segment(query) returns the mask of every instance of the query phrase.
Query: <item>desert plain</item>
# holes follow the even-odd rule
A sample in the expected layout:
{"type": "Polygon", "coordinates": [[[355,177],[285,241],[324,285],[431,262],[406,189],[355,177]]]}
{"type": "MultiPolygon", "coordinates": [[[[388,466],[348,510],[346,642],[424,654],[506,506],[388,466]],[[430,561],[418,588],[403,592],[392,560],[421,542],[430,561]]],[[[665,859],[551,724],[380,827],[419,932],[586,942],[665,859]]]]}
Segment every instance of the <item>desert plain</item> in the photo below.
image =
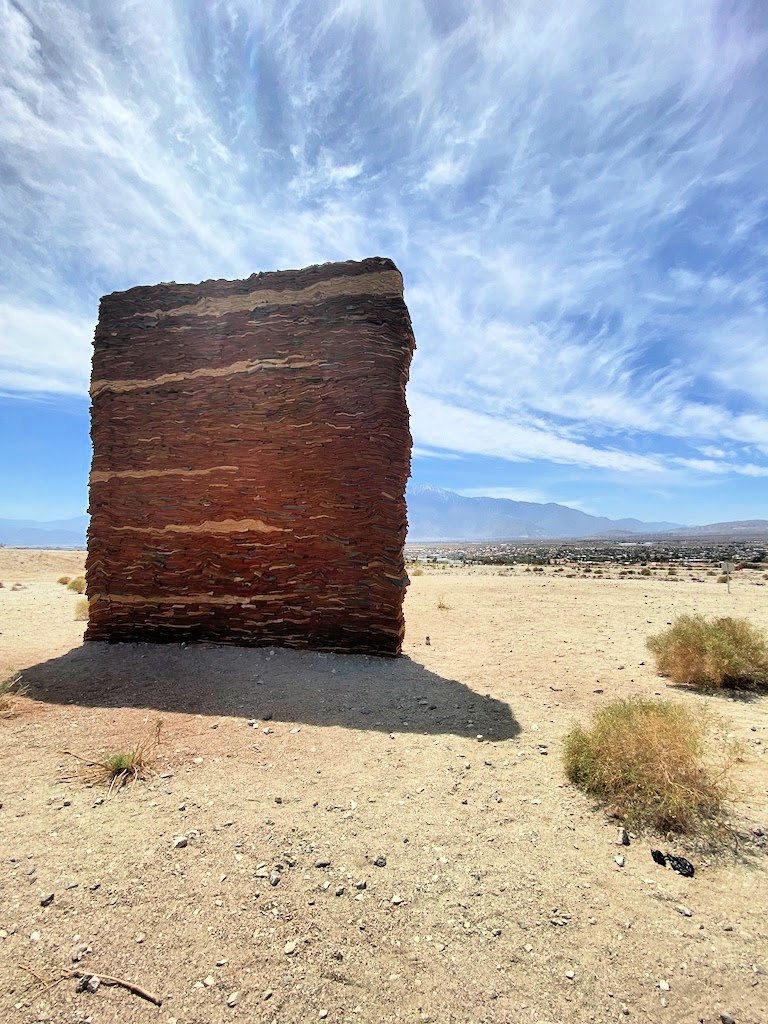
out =
{"type": "Polygon", "coordinates": [[[0,721],[0,1020],[11,1022],[208,1024],[212,1022],[489,1022],[669,1022],[768,1022],[768,696],[752,694],[707,695],[671,685],[657,675],[644,640],[683,612],[743,616],[768,632],[768,581],[757,571],[735,573],[730,590],[700,568],[621,577],[614,565],[600,578],[581,572],[439,565],[413,570],[407,596],[404,656],[394,660],[273,649],[83,644],[76,597],[56,580],[83,571],[84,552],[0,550],[0,679],[19,671],[28,690],[0,721]],[[631,835],[630,846],[617,846],[618,822],[567,782],[561,759],[563,735],[610,699],[635,694],[710,706],[742,745],[729,841],[716,851],[678,836],[631,835]],[[160,722],[153,777],[116,791],[92,781],[84,765],[153,736],[160,722]],[[651,847],[687,856],[697,869],[690,879],[652,862],[651,847]]]}

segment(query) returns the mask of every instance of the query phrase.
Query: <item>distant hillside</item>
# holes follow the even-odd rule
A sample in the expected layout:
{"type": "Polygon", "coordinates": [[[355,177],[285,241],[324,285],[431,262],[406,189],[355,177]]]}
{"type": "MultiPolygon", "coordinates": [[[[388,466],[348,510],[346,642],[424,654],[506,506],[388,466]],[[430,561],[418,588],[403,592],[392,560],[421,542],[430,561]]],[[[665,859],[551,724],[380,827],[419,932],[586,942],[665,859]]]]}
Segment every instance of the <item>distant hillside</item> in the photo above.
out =
{"type": "Polygon", "coordinates": [[[81,516],[71,519],[42,522],[31,520],[20,520],[0,519],[0,544],[11,547],[56,548],[84,548],[86,544],[86,533],[89,520],[89,516],[81,516]]]}
{"type": "Polygon", "coordinates": [[[763,538],[768,537],[768,520],[745,520],[743,521],[724,522],[673,530],[672,536],[677,537],[682,536],[693,539],[698,538],[726,536],[740,538],[763,538]]]}
{"type": "Polygon", "coordinates": [[[485,497],[464,497],[448,490],[430,485],[411,484],[407,492],[409,527],[408,542],[452,540],[529,540],[586,537],[609,534],[635,535],[664,532],[681,528],[678,523],[647,523],[634,519],[613,520],[595,516],[555,503],[544,504],[485,497]]]}

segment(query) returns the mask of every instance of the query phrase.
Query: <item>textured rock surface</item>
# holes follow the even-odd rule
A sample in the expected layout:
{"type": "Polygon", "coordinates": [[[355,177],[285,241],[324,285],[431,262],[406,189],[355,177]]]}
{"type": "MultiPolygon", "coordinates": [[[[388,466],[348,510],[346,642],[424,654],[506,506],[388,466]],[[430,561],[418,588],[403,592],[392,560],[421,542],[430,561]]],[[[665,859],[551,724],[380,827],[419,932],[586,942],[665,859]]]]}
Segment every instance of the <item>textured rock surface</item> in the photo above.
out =
{"type": "Polygon", "coordinates": [[[245,280],[135,288],[103,297],[95,340],[91,393],[93,442],[87,572],[90,613],[87,640],[268,644],[397,655],[403,632],[405,497],[411,446],[405,392],[414,341],[399,271],[390,260],[377,258],[253,276],[245,280]]]}

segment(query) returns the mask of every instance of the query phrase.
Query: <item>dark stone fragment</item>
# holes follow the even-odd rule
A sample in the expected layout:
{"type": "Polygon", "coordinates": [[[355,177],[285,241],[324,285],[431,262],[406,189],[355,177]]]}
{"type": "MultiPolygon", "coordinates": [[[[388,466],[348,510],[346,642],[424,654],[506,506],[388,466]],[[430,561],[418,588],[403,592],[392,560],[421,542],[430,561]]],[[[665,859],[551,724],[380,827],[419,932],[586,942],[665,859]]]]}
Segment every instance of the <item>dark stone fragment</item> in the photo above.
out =
{"type": "Polygon", "coordinates": [[[670,867],[678,873],[686,877],[693,877],[695,872],[694,866],[686,858],[667,854],[667,861],[670,867]]]}

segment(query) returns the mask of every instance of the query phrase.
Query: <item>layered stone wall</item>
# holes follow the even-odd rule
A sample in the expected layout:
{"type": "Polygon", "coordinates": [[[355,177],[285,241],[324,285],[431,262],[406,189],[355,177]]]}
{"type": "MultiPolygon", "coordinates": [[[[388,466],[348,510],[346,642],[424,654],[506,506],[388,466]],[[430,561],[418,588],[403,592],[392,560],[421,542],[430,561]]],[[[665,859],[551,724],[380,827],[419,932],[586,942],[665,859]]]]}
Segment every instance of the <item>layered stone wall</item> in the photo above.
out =
{"type": "Polygon", "coordinates": [[[90,612],[86,640],[266,644],[391,655],[399,654],[403,633],[405,498],[411,447],[405,392],[414,340],[400,273],[391,260],[378,258],[255,275],[245,280],[139,287],[103,297],[95,336],[91,393],[93,457],[86,581],[90,612]]]}

